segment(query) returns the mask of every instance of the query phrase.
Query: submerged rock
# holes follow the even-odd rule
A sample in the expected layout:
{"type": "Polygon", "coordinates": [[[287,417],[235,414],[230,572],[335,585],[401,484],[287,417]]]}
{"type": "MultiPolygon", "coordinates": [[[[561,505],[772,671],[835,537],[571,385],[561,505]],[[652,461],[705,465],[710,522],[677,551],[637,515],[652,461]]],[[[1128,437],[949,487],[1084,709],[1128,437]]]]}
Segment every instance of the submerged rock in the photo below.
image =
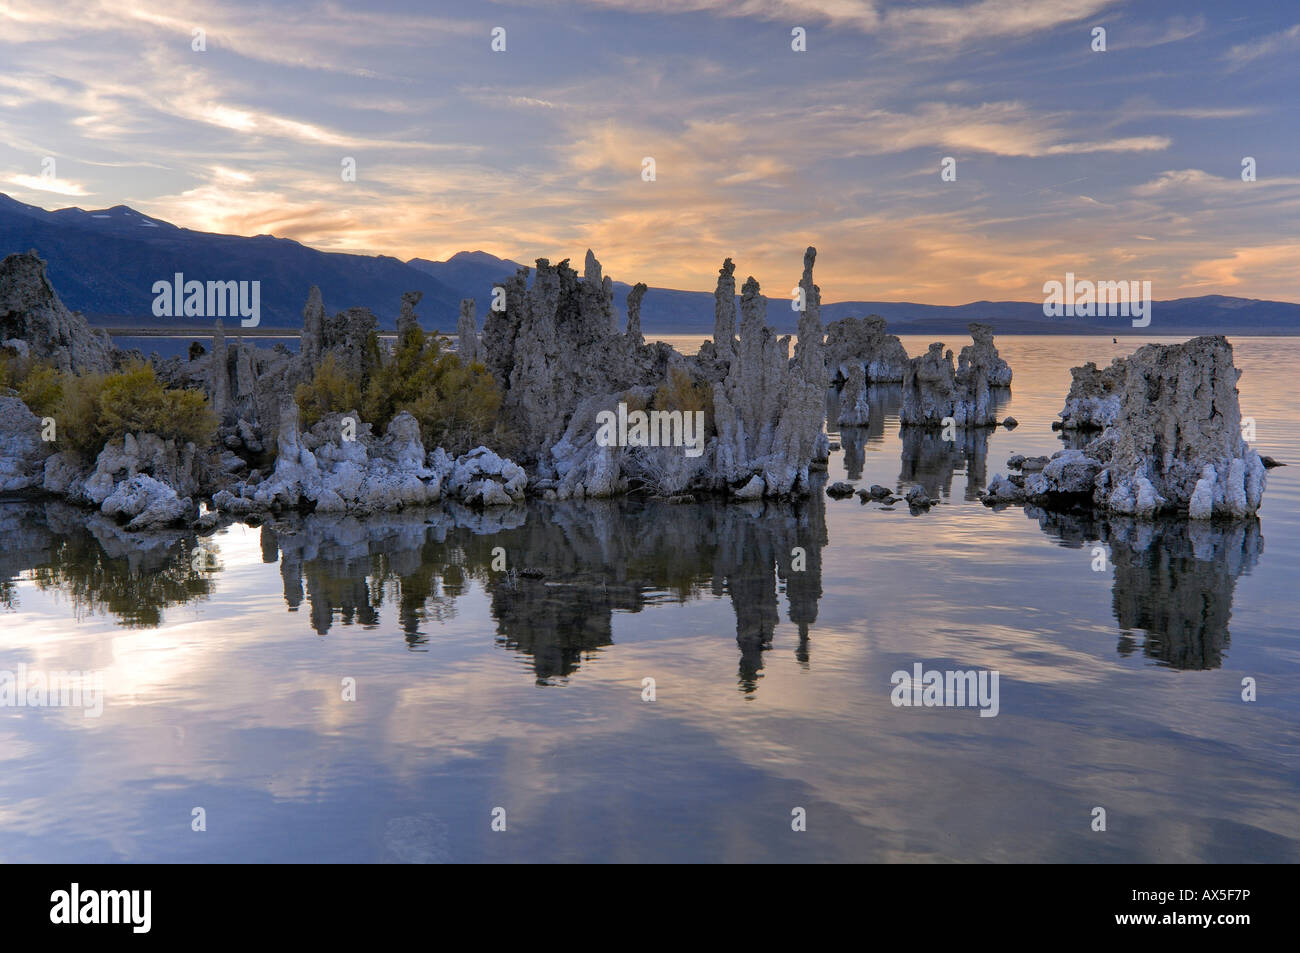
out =
{"type": "Polygon", "coordinates": [[[1027,474],[1023,483],[1027,497],[1043,502],[1081,498],[1086,499],[1091,495],[1096,477],[1101,469],[1100,463],[1079,450],[1062,450],[1054,455],[1041,470],[1027,474]]]}
{"type": "Polygon", "coordinates": [[[1028,499],[1022,482],[1018,484],[1011,479],[1000,474],[995,474],[981,498],[985,505],[1024,503],[1028,499]]]}

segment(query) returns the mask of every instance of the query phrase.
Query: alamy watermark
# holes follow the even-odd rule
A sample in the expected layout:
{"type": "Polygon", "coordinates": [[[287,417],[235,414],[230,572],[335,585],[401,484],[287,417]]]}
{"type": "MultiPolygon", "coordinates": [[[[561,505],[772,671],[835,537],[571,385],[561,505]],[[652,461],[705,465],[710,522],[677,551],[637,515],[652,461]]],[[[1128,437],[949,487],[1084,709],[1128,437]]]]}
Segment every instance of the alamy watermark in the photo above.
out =
{"type": "Polygon", "coordinates": [[[705,439],[704,411],[682,411],[636,410],[628,412],[626,403],[620,401],[617,412],[602,409],[597,415],[597,445],[604,447],[616,446],[625,447],[686,447],[685,456],[694,458],[703,455],[705,439]]]}
{"type": "Polygon", "coordinates": [[[999,711],[999,672],[995,670],[924,670],[921,662],[915,662],[911,673],[903,670],[895,671],[891,676],[891,702],[896,707],[978,707],[980,717],[995,717],[999,711]]]}
{"type": "Polygon", "coordinates": [[[153,314],[158,317],[241,317],[241,327],[257,327],[260,322],[260,281],[211,281],[185,280],[183,273],[177,272],[171,281],[163,280],[156,281],[151,288],[154,295],[153,314]]]}
{"type": "Polygon", "coordinates": [[[51,895],[50,923],[57,925],[129,925],[135,934],[149,933],[151,929],[151,890],[104,890],[82,889],[80,883],[72,882],[68,890],[56,890],[51,895]]]}
{"type": "Polygon", "coordinates": [[[83,708],[85,717],[98,717],[103,713],[104,690],[104,677],[102,672],[82,672],[29,670],[25,664],[19,664],[17,671],[0,670],[0,708],[83,708]]]}
{"type": "Polygon", "coordinates": [[[1149,326],[1151,319],[1151,281],[1106,281],[1076,280],[1073,272],[1066,272],[1065,281],[1049,280],[1043,284],[1044,301],[1043,312],[1046,317],[1132,317],[1132,327],[1143,328],[1149,326]]]}

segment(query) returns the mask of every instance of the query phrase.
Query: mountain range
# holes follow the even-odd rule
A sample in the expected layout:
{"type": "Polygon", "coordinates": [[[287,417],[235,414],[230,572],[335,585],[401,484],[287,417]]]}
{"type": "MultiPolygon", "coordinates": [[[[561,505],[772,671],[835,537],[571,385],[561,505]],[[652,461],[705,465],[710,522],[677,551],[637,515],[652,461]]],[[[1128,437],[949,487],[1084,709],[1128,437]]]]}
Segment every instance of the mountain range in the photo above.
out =
{"type": "MultiPolygon", "coordinates": [[[[521,264],[480,251],[462,251],[443,261],[322,252],[292,240],[266,235],[248,237],[187,230],[121,205],[99,211],[67,208],[51,211],[16,201],[0,192],[0,256],[34,249],[48,264],[47,275],[67,307],[83,312],[93,324],[112,327],[198,327],[205,319],[158,318],[152,314],[153,284],[181,272],[187,280],[261,280],[261,327],[298,329],[310,285],[319,285],[327,308],[334,311],[354,306],[370,307],[385,328],[394,328],[403,291],[419,290],[425,294],[417,311],[426,327],[454,331],[461,297],[476,298],[480,324],[495,285],[514,274],[521,264]]],[[[989,321],[998,333],[1225,334],[1300,334],[1300,304],[1216,295],[1153,302],[1151,326],[1135,330],[1126,318],[1045,318],[1041,302],[981,301],[952,306],[900,302],[854,301],[822,304],[823,321],[874,313],[886,318],[893,333],[959,333],[973,320],[989,321]]],[[[713,326],[713,292],[650,288],[642,304],[642,330],[652,334],[710,334],[713,326]]],[[[797,316],[778,295],[769,301],[768,322],[784,333],[794,331],[797,316]]],[[[622,321],[623,302],[631,285],[615,281],[615,301],[622,321]]]]}

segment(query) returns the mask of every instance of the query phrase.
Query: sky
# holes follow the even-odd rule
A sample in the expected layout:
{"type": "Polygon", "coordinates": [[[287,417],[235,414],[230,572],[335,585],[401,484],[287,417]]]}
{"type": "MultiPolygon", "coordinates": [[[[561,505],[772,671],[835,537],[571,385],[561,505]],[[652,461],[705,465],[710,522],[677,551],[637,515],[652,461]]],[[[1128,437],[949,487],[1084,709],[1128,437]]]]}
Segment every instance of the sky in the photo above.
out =
{"type": "Polygon", "coordinates": [[[186,0],[0,0],[0,191],[42,208],[127,206],[187,228],[236,234],[275,234],[324,250],[443,259],[460,250],[481,250],[517,260],[581,258],[590,247],[616,280],[711,291],[724,256],[761,281],[768,296],[784,296],[798,279],[803,248],[816,244],[823,301],[898,300],[950,305],[984,299],[1041,300],[1043,283],[1071,273],[1092,280],[1150,280],[1154,299],[1216,293],[1300,302],[1300,3],[1101,0],[577,0],[522,3],[191,3],[186,0]],[[1254,158],[1255,182],[1242,181],[1244,158],[1254,158]],[[943,180],[944,158],[954,159],[955,180],[943,180]],[[344,181],[344,160],[355,160],[355,181],[344,181]],[[492,50],[495,29],[504,29],[504,51],[492,50]]]}

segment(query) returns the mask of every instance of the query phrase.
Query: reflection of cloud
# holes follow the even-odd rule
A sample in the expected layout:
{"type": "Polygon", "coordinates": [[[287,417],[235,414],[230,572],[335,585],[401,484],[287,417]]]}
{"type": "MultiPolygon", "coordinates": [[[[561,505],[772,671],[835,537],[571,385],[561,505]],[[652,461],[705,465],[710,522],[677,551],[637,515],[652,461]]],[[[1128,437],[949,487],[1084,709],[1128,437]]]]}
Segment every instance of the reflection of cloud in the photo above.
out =
{"type": "MultiPolygon", "coordinates": [[[[790,859],[790,842],[760,833],[793,804],[808,804],[818,859],[1046,860],[1096,857],[1081,802],[1119,803],[1133,823],[1124,856],[1211,861],[1243,839],[1215,837],[1216,825],[1235,824],[1259,857],[1295,858],[1294,779],[1267,759],[1280,719],[1265,724],[1229,691],[1163,672],[1144,679],[1115,650],[1115,612],[1155,615],[1172,603],[1178,612],[1156,621],[1222,621],[1229,610],[1223,580],[1255,564],[1231,565],[1238,547],[1196,541],[1221,529],[1188,527],[1116,556],[1114,608],[1104,598],[1112,580],[1079,569],[1079,553],[1051,547],[1027,521],[975,507],[929,514],[924,545],[902,545],[889,522],[855,523],[856,503],[805,521],[786,506],[728,510],[716,539],[694,533],[696,506],[641,513],[634,500],[558,508],[484,536],[430,531],[423,514],[284,519],[278,546],[301,551],[304,574],[324,582],[352,577],[382,615],[373,631],[337,624],[321,637],[311,633],[307,606],[288,612],[271,530],[234,527],[218,537],[223,565],[211,601],[170,609],[159,629],[127,633],[96,617],[70,628],[66,610],[25,580],[11,648],[48,668],[104,668],[118,691],[97,722],[59,711],[2,723],[0,733],[0,822],[6,860],[79,860],[112,852],[121,859],[214,859],[213,852],[329,852],[333,858],[361,859],[394,825],[385,816],[433,812],[450,828],[449,851],[476,854],[470,826],[484,827],[491,805],[506,804],[515,833],[543,832],[532,856],[524,839],[511,846],[527,859],[557,859],[555,851],[583,851],[598,859],[790,859]],[[384,562],[402,566],[403,587],[451,555],[481,569],[501,542],[512,552],[550,552],[542,587],[572,585],[603,601],[614,645],[593,648],[570,685],[541,689],[532,680],[537,660],[494,643],[493,588],[509,580],[473,577],[456,598],[460,613],[428,625],[427,653],[402,651],[394,587],[382,583],[384,562]],[[999,670],[1003,708],[995,720],[953,710],[900,710],[889,705],[890,672],[921,660],[932,666],[999,670]],[[770,629],[757,705],[737,702],[738,591],[761,596],[770,629]],[[796,593],[794,575],[771,571],[792,532],[821,534],[832,521],[815,591],[796,593]],[[627,559],[657,532],[675,559],[699,562],[681,581],[639,575],[671,561],[627,559]],[[239,823],[238,832],[217,843],[187,836],[192,804],[239,823]],[[659,679],[655,704],[638,701],[642,677],[659,679]],[[358,679],[357,702],[340,698],[342,676],[358,679]],[[818,603],[818,619],[798,619],[803,597],[818,603]],[[1188,799],[1187,777],[1210,793],[1188,799]],[[799,621],[812,622],[807,646],[799,640],[799,621]],[[1007,815],[1007,793],[1025,808],[1007,815]]],[[[503,621],[526,628],[541,625],[524,597],[503,621]]],[[[398,824],[407,843],[421,832],[398,824]]]]}

